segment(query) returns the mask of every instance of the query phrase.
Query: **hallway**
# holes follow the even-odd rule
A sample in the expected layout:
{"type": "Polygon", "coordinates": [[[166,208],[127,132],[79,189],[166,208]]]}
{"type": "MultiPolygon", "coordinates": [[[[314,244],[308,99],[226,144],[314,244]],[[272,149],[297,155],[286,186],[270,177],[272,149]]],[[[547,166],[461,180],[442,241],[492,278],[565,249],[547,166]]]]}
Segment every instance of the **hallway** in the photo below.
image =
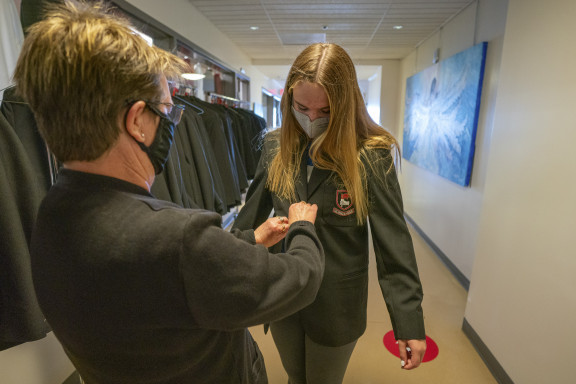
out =
{"type": "MultiPolygon", "coordinates": [[[[376,267],[373,252],[370,257],[370,276],[368,306],[368,321],[366,333],[360,338],[353,354],[343,384],[494,384],[495,380],[461,329],[467,297],[466,291],[420,236],[411,228],[412,235],[424,291],[423,305],[427,335],[435,341],[439,349],[439,354],[435,359],[424,363],[417,369],[412,371],[403,371],[400,367],[400,361],[385,348],[382,341],[385,334],[392,329],[389,318],[377,279],[376,267]]],[[[282,367],[270,334],[264,335],[262,326],[249,329],[258,343],[265,358],[270,384],[287,384],[287,377],[282,367]]]]}

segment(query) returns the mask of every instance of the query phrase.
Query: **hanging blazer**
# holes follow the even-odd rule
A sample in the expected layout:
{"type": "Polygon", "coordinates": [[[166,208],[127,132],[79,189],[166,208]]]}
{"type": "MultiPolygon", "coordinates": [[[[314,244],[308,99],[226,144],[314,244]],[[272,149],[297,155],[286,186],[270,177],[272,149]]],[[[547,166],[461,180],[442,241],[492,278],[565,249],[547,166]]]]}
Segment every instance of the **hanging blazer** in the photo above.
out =
{"type": "Polygon", "coordinates": [[[225,132],[224,124],[219,113],[214,110],[212,105],[197,98],[188,98],[192,103],[201,107],[204,111],[201,117],[205,126],[209,141],[216,156],[218,170],[221,176],[226,193],[222,197],[227,207],[230,208],[240,204],[242,196],[241,193],[234,161],[232,155],[231,148],[225,132]]]}
{"type": "Polygon", "coordinates": [[[29,242],[39,205],[47,190],[44,178],[39,176],[31,154],[35,147],[36,139],[28,141],[24,139],[34,137],[32,126],[21,126],[18,131],[12,127],[2,111],[0,115],[0,351],[18,344],[43,338],[50,330],[40,309],[34,292],[30,265],[29,242]],[[24,134],[26,130],[30,135],[24,134]]]}
{"type": "MultiPolygon", "coordinates": [[[[369,234],[370,227],[378,271],[379,281],[397,339],[426,339],[421,304],[423,295],[410,234],[404,220],[402,197],[389,150],[372,150],[370,154],[370,164],[365,164],[367,171],[368,196],[370,200],[369,224],[358,225],[355,207],[348,193],[332,171],[314,168],[309,181],[307,181],[306,159],[302,159],[300,172],[296,185],[297,201],[304,201],[319,206],[315,225],[317,233],[325,249],[326,261],[324,278],[316,299],[313,303],[299,312],[300,318],[306,333],[314,342],[328,346],[342,346],[357,339],[365,332],[368,288],[369,234]]],[[[266,220],[273,209],[276,216],[288,216],[290,202],[280,199],[265,187],[269,166],[278,147],[278,141],[266,139],[255,177],[247,193],[246,201],[233,226],[240,229],[255,228],[266,220]]],[[[277,244],[272,252],[279,252],[283,244],[277,244]]]]}

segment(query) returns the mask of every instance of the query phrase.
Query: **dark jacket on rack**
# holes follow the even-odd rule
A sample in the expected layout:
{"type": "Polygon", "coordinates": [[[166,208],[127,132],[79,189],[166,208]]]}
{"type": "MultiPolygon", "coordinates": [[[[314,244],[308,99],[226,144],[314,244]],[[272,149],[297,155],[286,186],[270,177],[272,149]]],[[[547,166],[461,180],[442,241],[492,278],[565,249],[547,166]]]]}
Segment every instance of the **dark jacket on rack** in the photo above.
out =
{"type": "Polygon", "coordinates": [[[226,191],[223,178],[220,172],[219,164],[202,116],[206,111],[195,104],[192,97],[176,95],[172,98],[186,107],[184,114],[188,116],[179,124],[185,129],[189,131],[189,135],[192,142],[193,157],[201,164],[197,171],[202,182],[201,186],[203,191],[205,204],[204,208],[208,209],[213,205],[214,211],[224,214],[228,212],[228,208],[226,202],[226,191]]]}
{"type": "Polygon", "coordinates": [[[261,153],[261,145],[263,132],[266,128],[266,121],[262,118],[258,116],[253,112],[240,108],[234,108],[233,110],[238,116],[240,120],[240,130],[242,137],[240,145],[240,148],[243,155],[247,174],[249,181],[254,178],[257,166],[261,153]]]}
{"type": "Polygon", "coordinates": [[[182,119],[175,132],[174,146],[177,151],[181,172],[180,176],[182,185],[182,194],[187,196],[189,203],[182,205],[187,208],[204,208],[214,211],[214,204],[208,205],[204,199],[206,198],[204,191],[203,184],[211,185],[211,179],[202,179],[201,172],[201,167],[206,165],[202,160],[194,156],[193,144],[191,134],[192,128],[190,122],[190,112],[184,112],[182,119]]]}
{"type": "Polygon", "coordinates": [[[41,312],[34,292],[30,267],[29,241],[39,205],[49,187],[48,153],[37,131],[35,121],[27,105],[14,95],[13,90],[7,90],[4,95],[0,116],[0,349],[5,349],[18,344],[43,338],[50,330],[41,312]]]}
{"type": "Polygon", "coordinates": [[[193,207],[198,208],[199,206],[195,205],[194,200],[188,193],[185,188],[182,173],[179,150],[177,145],[172,145],[164,170],[157,176],[151,190],[154,196],[162,200],[173,202],[179,206],[189,208],[193,207]]]}
{"type": "Polygon", "coordinates": [[[230,147],[230,154],[232,163],[236,173],[239,188],[242,193],[248,186],[248,180],[243,159],[239,149],[239,141],[234,132],[234,122],[228,107],[221,105],[212,104],[211,106],[219,113],[224,124],[224,131],[230,147]]]}
{"type": "Polygon", "coordinates": [[[209,139],[210,144],[216,157],[218,169],[224,185],[225,190],[225,194],[223,198],[228,209],[241,204],[241,192],[235,167],[231,153],[231,148],[225,132],[225,126],[219,113],[214,110],[209,103],[204,102],[197,98],[189,98],[190,102],[201,107],[205,111],[201,116],[204,123],[209,139]]]}
{"type": "Polygon", "coordinates": [[[183,155],[187,164],[187,170],[193,168],[196,178],[195,182],[191,176],[189,180],[186,173],[183,173],[185,184],[193,188],[194,184],[199,188],[200,198],[198,202],[199,207],[223,214],[227,212],[223,202],[216,189],[216,185],[221,185],[221,180],[216,181],[215,175],[220,174],[211,170],[217,168],[211,148],[207,146],[201,130],[204,128],[201,120],[197,113],[189,108],[187,108],[178,127],[177,131],[184,148],[183,155]]]}

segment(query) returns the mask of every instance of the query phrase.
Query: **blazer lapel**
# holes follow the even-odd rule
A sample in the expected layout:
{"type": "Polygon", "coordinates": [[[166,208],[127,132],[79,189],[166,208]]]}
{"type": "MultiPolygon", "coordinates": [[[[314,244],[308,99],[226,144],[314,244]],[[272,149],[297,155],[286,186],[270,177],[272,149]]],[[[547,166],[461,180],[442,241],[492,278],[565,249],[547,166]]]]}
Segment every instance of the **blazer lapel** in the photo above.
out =
{"type": "Polygon", "coordinates": [[[308,185],[308,198],[317,190],[320,185],[324,183],[324,182],[332,172],[329,170],[321,169],[314,167],[308,185]]]}
{"type": "Polygon", "coordinates": [[[300,166],[300,170],[298,180],[296,180],[296,190],[297,198],[301,201],[307,201],[308,193],[307,170],[306,159],[305,154],[301,160],[300,166]]]}

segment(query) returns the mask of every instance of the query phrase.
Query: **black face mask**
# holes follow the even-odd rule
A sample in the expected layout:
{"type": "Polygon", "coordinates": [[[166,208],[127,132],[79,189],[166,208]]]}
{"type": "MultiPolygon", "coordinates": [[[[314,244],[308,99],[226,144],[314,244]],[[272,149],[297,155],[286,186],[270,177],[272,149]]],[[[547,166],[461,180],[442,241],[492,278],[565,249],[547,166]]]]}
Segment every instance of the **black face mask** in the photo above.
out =
{"type": "Polygon", "coordinates": [[[160,174],[163,170],[169,156],[170,149],[174,139],[175,125],[172,121],[160,115],[160,121],[153,143],[147,147],[143,143],[136,141],[140,147],[148,156],[154,168],[156,175],[160,174]]]}

